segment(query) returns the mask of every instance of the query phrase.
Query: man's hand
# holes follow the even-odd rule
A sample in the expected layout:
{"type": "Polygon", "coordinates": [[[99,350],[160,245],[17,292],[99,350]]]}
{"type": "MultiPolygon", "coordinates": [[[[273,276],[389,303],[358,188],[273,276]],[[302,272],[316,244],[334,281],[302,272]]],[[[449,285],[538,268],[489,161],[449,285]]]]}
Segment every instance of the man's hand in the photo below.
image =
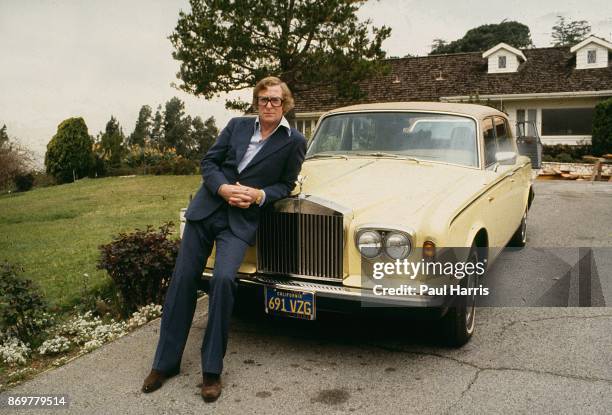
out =
{"type": "Polygon", "coordinates": [[[258,196],[259,190],[246,186],[241,185],[238,183],[235,185],[225,184],[221,185],[218,191],[219,195],[222,197],[232,206],[243,208],[247,208],[255,201],[258,196]]]}

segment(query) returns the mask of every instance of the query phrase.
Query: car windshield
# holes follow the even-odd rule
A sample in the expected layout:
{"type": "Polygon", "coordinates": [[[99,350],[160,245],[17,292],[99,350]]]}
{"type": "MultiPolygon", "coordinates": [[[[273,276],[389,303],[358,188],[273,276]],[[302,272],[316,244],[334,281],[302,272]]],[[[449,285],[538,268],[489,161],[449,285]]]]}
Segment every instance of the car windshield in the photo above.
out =
{"type": "Polygon", "coordinates": [[[453,115],[410,112],[373,112],[369,113],[351,113],[328,116],[322,120],[307,152],[307,157],[344,156],[369,156],[407,158],[445,162],[469,166],[478,166],[477,138],[475,121],[471,118],[453,115]]]}

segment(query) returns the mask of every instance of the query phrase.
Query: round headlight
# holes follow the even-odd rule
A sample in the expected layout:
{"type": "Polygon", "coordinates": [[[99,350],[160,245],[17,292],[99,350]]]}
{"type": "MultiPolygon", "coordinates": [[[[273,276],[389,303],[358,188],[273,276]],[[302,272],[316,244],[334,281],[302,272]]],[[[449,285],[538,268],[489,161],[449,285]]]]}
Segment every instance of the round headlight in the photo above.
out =
{"type": "Polygon", "coordinates": [[[388,256],[394,259],[403,259],[407,257],[410,252],[411,248],[411,244],[409,238],[404,234],[394,232],[387,234],[385,240],[385,249],[388,256]]]}
{"type": "Polygon", "coordinates": [[[373,258],[379,255],[381,251],[382,247],[382,240],[381,236],[378,232],[374,231],[365,231],[359,235],[358,244],[358,248],[360,252],[364,257],[369,258],[373,258]]]}

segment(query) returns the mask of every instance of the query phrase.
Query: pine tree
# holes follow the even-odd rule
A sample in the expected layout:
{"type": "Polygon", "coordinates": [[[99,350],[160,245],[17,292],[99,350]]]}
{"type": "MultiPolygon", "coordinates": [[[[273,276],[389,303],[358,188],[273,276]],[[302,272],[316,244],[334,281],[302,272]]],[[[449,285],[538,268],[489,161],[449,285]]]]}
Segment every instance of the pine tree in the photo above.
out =
{"type": "Polygon", "coordinates": [[[129,146],[136,145],[143,147],[151,139],[152,115],[152,111],[151,107],[147,105],[143,105],[140,110],[133,133],[128,137],[127,143],[129,146]]]}

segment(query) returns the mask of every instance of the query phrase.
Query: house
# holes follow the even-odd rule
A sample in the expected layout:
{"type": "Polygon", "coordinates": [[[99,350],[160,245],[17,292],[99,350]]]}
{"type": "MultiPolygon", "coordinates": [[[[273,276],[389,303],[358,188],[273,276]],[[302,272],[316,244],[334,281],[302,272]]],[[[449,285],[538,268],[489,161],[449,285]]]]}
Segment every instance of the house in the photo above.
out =
{"type": "Polygon", "coordinates": [[[391,59],[386,60],[390,68],[389,73],[361,83],[361,88],[366,94],[365,98],[357,102],[336,99],[329,89],[320,88],[296,94],[296,101],[294,126],[310,137],[319,117],[327,110],[350,104],[401,101],[430,101],[463,102],[478,100],[502,108],[509,116],[513,124],[519,121],[534,121],[544,144],[576,144],[582,142],[590,142],[594,108],[597,103],[612,96],[612,66],[610,62],[612,43],[595,36],[591,36],[572,47],[555,47],[519,50],[503,42],[484,52],[476,52],[391,59]]]}

